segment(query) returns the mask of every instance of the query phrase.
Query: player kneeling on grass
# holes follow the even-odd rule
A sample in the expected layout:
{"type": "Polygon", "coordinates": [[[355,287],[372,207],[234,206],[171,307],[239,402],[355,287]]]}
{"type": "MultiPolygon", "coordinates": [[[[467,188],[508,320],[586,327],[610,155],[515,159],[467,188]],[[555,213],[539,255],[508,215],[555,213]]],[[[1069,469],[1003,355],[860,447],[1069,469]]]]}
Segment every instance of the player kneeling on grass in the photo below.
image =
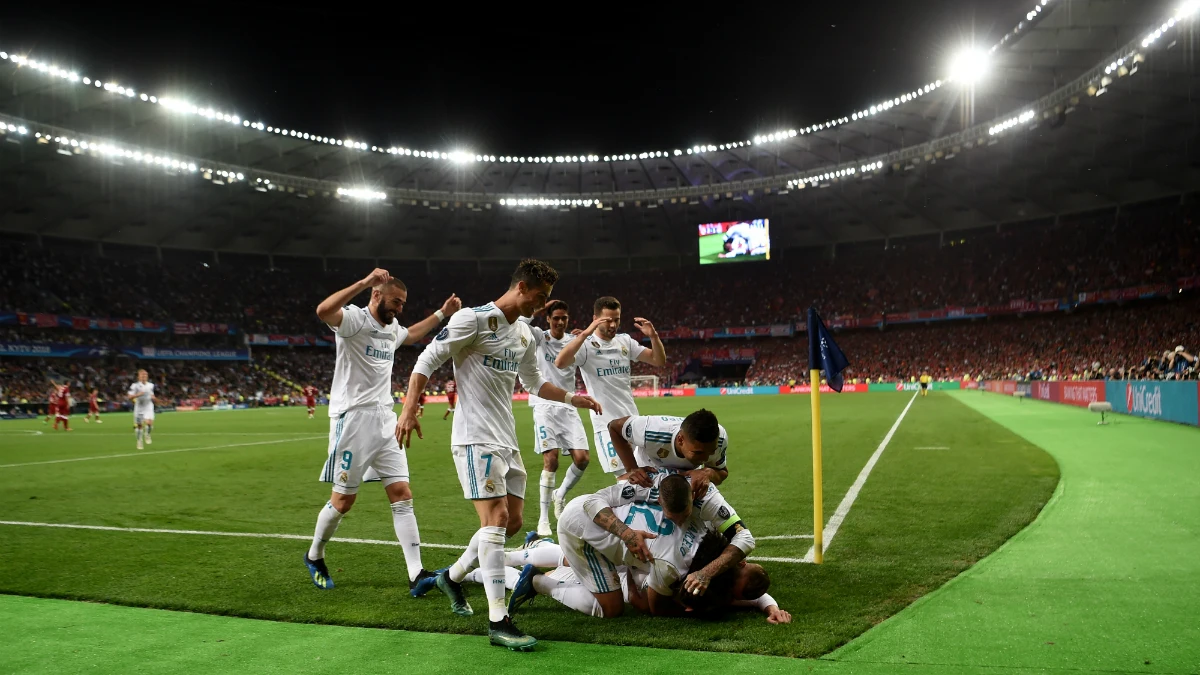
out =
{"type": "Polygon", "coordinates": [[[729,442],[728,434],[711,411],[700,409],[683,418],[672,416],[631,416],[614,419],[608,424],[614,450],[624,466],[631,469],[622,479],[643,487],[652,487],[651,472],[657,470],[684,471],[697,498],[703,497],[710,485],[720,485],[728,476],[726,458],[729,442]]]}
{"type": "MultiPolygon", "coordinates": [[[[560,542],[564,548],[580,528],[580,510],[587,508],[587,500],[592,500],[591,508],[595,509],[597,503],[609,505],[620,526],[642,526],[659,538],[671,537],[683,531],[667,513],[679,513],[669,507],[672,489],[681,486],[688,491],[685,495],[692,518],[700,521],[703,532],[713,532],[719,535],[708,540],[710,545],[718,547],[716,553],[697,558],[695,549],[690,554],[685,551],[679,561],[690,565],[675,564],[675,569],[686,569],[690,572],[683,583],[683,592],[697,598],[706,594],[713,580],[736,568],[755,548],[754,537],[716,487],[710,486],[703,497],[694,500],[685,475],[665,471],[652,474],[652,485],[648,488],[626,484],[618,484],[593,495],[580,497],[572,502],[576,507],[575,526],[567,527],[567,510],[559,525],[560,542]]],[[[552,544],[507,554],[506,564],[526,564],[510,605],[510,613],[539,592],[548,593],[565,604],[586,597],[566,589],[560,578],[538,578],[533,568],[554,566],[552,544]]],[[[633,564],[629,572],[640,581],[650,582],[644,570],[633,564]]],[[[594,539],[599,535],[598,519],[582,530],[594,539]]],[[[654,542],[653,548],[677,552],[662,542],[654,542]]],[[[610,545],[606,550],[611,556],[622,551],[610,545]]],[[[628,562],[628,554],[620,561],[611,560],[619,567],[628,562]]],[[[581,575],[580,568],[576,570],[576,580],[581,575]]],[[[654,561],[652,569],[663,561],[654,561]]],[[[669,605],[664,604],[663,611],[668,611],[669,605]]],[[[689,546],[698,542],[684,542],[689,546]]]]}

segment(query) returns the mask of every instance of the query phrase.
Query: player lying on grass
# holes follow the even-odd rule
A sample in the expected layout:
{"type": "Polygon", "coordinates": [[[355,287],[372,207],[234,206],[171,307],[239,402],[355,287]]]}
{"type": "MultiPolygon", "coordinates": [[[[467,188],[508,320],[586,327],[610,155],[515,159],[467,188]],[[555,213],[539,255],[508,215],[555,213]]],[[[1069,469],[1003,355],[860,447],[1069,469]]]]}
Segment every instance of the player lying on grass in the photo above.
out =
{"type": "MultiPolygon", "coordinates": [[[[509,613],[514,613],[522,605],[533,600],[539,593],[533,586],[535,578],[545,594],[555,598],[573,593],[570,588],[580,584],[573,570],[565,563],[560,547],[551,540],[538,538],[519,550],[505,552],[505,583],[507,588],[514,591],[509,613]],[[537,568],[549,568],[549,572],[541,573],[537,568]],[[520,572],[512,565],[525,565],[520,572]]],[[[780,608],[776,600],[767,593],[771,583],[770,578],[763,566],[742,561],[732,570],[721,575],[721,580],[729,576],[729,582],[699,598],[692,596],[685,598],[684,617],[706,618],[730,607],[748,607],[757,609],[766,615],[769,624],[791,623],[791,614],[780,608]]],[[[648,613],[644,593],[630,594],[629,569],[621,566],[618,570],[624,601],[648,613]]],[[[719,553],[723,542],[717,537],[707,546],[709,558],[719,553]]],[[[482,583],[482,576],[476,570],[467,575],[466,580],[475,583],[482,583]]],[[[703,549],[693,561],[692,568],[696,569],[701,566],[703,549]]],[[[645,580],[634,579],[634,588],[638,588],[645,580]]]]}
{"type": "Polygon", "coordinates": [[[728,476],[726,458],[729,442],[728,434],[712,412],[701,409],[684,418],[673,416],[634,416],[615,418],[608,424],[614,449],[623,465],[631,468],[621,479],[645,487],[652,486],[650,472],[658,468],[684,472],[696,496],[702,497],[710,485],[720,485],[728,476]]]}

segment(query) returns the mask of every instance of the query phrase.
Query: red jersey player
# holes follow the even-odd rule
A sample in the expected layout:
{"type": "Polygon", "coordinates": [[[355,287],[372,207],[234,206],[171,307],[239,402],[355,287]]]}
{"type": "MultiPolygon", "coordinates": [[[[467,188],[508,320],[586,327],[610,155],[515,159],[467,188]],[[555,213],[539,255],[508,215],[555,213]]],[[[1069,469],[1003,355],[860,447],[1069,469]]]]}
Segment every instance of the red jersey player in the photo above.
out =
{"type": "Polygon", "coordinates": [[[316,403],[316,398],[319,392],[317,388],[311,385],[309,385],[303,388],[302,393],[305,396],[307,409],[309,419],[314,419],[316,403]]]}
{"type": "Polygon", "coordinates": [[[57,430],[59,422],[62,422],[63,426],[66,431],[71,431],[69,424],[70,405],[69,398],[70,394],[69,390],[69,386],[65,384],[57,387],[55,406],[55,418],[54,429],[57,430]]]}
{"type": "Polygon", "coordinates": [[[97,388],[93,388],[89,394],[89,404],[88,413],[84,420],[89,423],[90,423],[94,417],[97,424],[102,423],[99,417],[98,392],[97,388]]]}
{"type": "Polygon", "coordinates": [[[57,385],[51,384],[48,394],[47,403],[46,416],[43,423],[47,424],[50,420],[56,416],[57,393],[58,389],[57,385]]]}
{"type": "Polygon", "coordinates": [[[454,412],[457,397],[456,384],[455,380],[451,380],[446,383],[445,388],[448,401],[448,407],[443,417],[444,421],[448,416],[454,412]]]}

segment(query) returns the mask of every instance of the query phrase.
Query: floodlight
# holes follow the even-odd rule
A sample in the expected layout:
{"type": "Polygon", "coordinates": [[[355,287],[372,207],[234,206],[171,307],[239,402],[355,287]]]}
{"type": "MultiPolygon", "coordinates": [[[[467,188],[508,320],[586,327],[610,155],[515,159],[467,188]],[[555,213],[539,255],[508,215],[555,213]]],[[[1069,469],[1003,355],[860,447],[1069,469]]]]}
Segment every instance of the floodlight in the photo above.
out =
{"type": "Polygon", "coordinates": [[[967,49],[958,53],[951,62],[950,73],[951,78],[967,84],[974,84],[985,76],[990,65],[987,53],[974,49],[967,49]]]}

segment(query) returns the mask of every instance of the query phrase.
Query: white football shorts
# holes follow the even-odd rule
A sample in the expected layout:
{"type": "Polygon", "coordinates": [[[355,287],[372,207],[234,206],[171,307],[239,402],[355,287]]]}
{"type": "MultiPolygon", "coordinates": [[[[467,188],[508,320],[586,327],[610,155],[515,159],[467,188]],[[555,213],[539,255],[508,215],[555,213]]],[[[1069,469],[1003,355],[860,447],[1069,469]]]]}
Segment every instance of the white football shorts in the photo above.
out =
{"type": "Polygon", "coordinates": [[[452,452],[459,480],[463,490],[464,498],[471,500],[496,498],[511,495],[524,499],[527,480],[527,476],[520,453],[509,448],[488,444],[452,446],[452,452]]]}
{"type": "Polygon", "coordinates": [[[538,405],[533,407],[533,415],[536,453],[542,454],[556,449],[561,450],[563,455],[569,455],[571,450],[588,450],[587,435],[579,414],[575,409],[558,406],[538,405]]]}
{"type": "Polygon", "coordinates": [[[349,495],[356,494],[369,468],[374,470],[365,480],[378,479],[386,486],[396,482],[409,482],[409,470],[405,451],[394,438],[397,416],[389,407],[352,409],[330,420],[329,453],[319,480],[333,484],[332,491],[349,495]]]}

